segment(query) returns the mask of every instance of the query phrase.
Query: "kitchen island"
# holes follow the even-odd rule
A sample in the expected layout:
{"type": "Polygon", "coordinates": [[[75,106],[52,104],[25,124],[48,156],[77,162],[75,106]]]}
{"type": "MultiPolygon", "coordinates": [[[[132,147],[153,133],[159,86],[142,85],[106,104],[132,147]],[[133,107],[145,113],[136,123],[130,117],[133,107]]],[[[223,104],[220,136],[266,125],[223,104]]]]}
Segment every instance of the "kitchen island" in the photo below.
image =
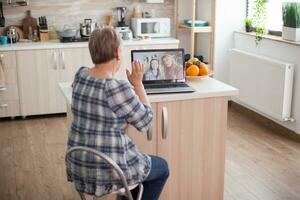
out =
{"type": "MultiPolygon", "coordinates": [[[[198,80],[191,81],[187,83],[197,91],[193,93],[169,94],[149,95],[154,115],[152,126],[146,134],[140,133],[130,125],[127,129],[127,132],[141,150],[149,154],[161,156],[168,161],[170,172],[170,176],[160,199],[165,200],[223,200],[224,184],[225,150],[225,136],[227,128],[227,110],[228,98],[238,94],[238,90],[212,78],[206,78],[198,80]]],[[[71,107],[72,101],[72,93],[71,82],[58,84],[67,102],[67,114],[69,127],[72,119],[71,107]]]]}

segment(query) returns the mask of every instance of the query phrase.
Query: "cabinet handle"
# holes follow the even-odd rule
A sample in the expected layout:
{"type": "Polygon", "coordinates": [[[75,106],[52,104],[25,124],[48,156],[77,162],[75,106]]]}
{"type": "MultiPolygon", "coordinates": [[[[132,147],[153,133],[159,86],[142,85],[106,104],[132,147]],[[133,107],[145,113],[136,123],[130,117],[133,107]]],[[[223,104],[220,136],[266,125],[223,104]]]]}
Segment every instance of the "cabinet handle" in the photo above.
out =
{"type": "Polygon", "coordinates": [[[0,87],[0,93],[2,91],[6,91],[8,89],[5,87],[0,87]]]}
{"type": "Polygon", "coordinates": [[[4,70],[4,54],[1,54],[0,57],[0,64],[3,70],[4,70]]]}
{"type": "Polygon", "coordinates": [[[168,112],[166,107],[163,107],[162,110],[162,138],[165,139],[167,138],[168,128],[168,112]]]}
{"type": "Polygon", "coordinates": [[[59,52],[61,53],[62,65],[62,69],[65,70],[66,68],[65,59],[65,55],[63,51],[59,52]]]}
{"type": "Polygon", "coordinates": [[[150,141],[152,140],[153,132],[153,128],[151,124],[147,132],[147,140],[150,141]]]}
{"type": "Polygon", "coordinates": [[[8,104],[2,104],[1,103],[0,108],[4,108],[8,107],[8,104]]]}
{"type": "Polygon", "coordinates": [[[53,58],[54,62],[53,69],[56,70],[57,70],[58,66],[57,68],[58,65],[57,60],[57,55],[55,51],[53,53],[53,58]]]}

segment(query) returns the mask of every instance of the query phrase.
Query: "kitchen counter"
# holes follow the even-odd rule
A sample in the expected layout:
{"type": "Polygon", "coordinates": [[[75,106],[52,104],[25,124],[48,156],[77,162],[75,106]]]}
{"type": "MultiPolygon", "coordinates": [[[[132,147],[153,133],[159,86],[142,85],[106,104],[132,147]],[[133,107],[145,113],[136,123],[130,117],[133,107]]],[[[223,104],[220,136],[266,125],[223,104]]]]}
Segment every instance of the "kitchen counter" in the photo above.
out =
{"type": "MultiPolygon", "coordinates": [[[[154,115],[154,119],[151,123],[151,128],[145,134],[141,134],[131,125],[127,126],[125,131],[142,152],[152,155],[156,155],[162,157],[168,162],[169,170],[171,175],[162,195],[162,199],[167,200],[175,200],[182,199],[179,194],[189,194],[189,199],[197,199],[214,200],[223,200],[225,164],[225,137],[227,129],[228,100],[230,97],[238,94],[238,90],[212,78],[207,77],[199,80],[188,81],[188,84],[195,88],[197,92],[191,93],[163,94],[157,95],[149,95],[149,97],[154,115]],[[199,190],[194,190],[188,187],[183,187],[183,184],[177,180],[182,180],[187,183],[191,183],[197,187],[206,186],[199,190]],[[193,166],[195,170],[191,170],[191,166],[193,166]]],[[[73,116],[71,109],[72,92],[71,83],[60,83],[59,85],[62,92],[67,100],[67,121],[68,127],[71,127],[73,116]]]]}
{"type": "MultiPolygon", "coordinates": [[[[188,100],[193,99],[197,99],[215,97],[229,96],[233,96],[238,95],[238,89],[235,88],[219,81],[215,79],[207,77],[199,80],[188,81],[187,83],[195,89],[196,89],[196,92],[192,93],[186,93],[168,94],[150,95],[148,96],[151,103],[161,102],[172,101],[188,100]]],[[[59,86],[63,94],[66,99],[68,105],[70,105],[72,100],[72,92],[71,83],[60,83],[59,86]]]]}
{"type": "MultiPolygon", "coordinates": [[[[52,41],[44,42],[20,42],[15,44],[1,45],[0,46],[0,51],[9,51],[28,50],[49,49],[68,48],[73,48],[88,47],[88,42],[80,42],[66,43],[62,43],[57,40],[50,40],[52,41]]],[[[167,44],[178,44],[179,42],[180,41],[174,38],[154,38],[156,39],[143,40],[139,40],[135,39],[126,41],[122,41],[122,45],[124,46],[139,45],[153,45],[160,44],[158,45],[167,44]]]]}

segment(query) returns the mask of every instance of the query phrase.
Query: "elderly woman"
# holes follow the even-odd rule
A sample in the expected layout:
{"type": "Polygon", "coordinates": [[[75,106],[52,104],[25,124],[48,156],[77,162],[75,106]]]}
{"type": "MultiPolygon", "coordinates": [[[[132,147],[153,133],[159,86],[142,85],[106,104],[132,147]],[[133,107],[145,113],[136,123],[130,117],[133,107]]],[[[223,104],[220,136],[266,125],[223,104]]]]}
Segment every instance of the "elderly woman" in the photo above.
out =
{"type": "Polygon", "coordinates": [[[183,68],[179,66],[178,65],[175,60],[175,58],[171,55],[167,54],[163,56],[162,56],[161,60],[164,67],[165,79],[170,80],[179,79],[183,79],[184,77],[183,68]]]}
{"type": "MultiPolygon", "coordinates": [[[[115,79],[114,74],[120,69],[120,59],[121,55],[119,38],[114,30],[110,28],[96,29],[92,34],[89,41],[89,49],[94,66],[90,68],[82,67],[77,72],[73,83],[72,106],[73,119],[68,138],[68,149],[75,146],[83,146],[95,149],[105,154],[114,160],[124,172],[130,186],[142,181],[144,187],[143,200],[155,200],[159,199],[160,194],[169,175],[168,166],[164,159],[154,156],[149,156],[141,152],[126,133],[125,130],[128,124],[130,124],[140,131],[144,132],[148,129],[153,117],[153,113],[142,83],[143,71],[144,66],[135,61],[132,65],[132,72],[126,71],[129,82],[115,79]]],[[[68,176],[68,180],[74,182],[75,186],[78,191],[99,197],[117,190],[123,187],[117,175],[103,162],[85,154],[75,154],[67,163],[69,170],[67,172],[68,176]],[[88,164],[83,166],[78,164],[75,160],[83,160],[88,164]]],[[[135,196],[136,191],[133,191],[133,196],[135,196]]]]}

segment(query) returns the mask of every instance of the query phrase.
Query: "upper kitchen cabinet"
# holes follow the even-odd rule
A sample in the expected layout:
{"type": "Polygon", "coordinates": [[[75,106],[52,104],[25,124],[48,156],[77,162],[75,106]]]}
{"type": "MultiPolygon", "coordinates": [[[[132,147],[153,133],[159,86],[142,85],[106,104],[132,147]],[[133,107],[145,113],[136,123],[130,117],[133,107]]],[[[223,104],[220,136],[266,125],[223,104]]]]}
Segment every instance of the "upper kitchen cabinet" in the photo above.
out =
{"type": "Polygon", "coordinates": [[[57,50],[33,50],[29,51],[17,51],[17,59],[18,75],[20,90],[20,98],[21,116],[34,115],[56,113],[63,112],[64,108],[60,107],[59,101],[63,101],[62,100],[59,95],[59,90],[57,85],[60,81],[59,80],[60,75],[59,70],[60,70],[59,63],[59,55],[57,50]]]}
{"type": "Polygon", "coordinates": [[[18,116],[20,115],[19,98],[19,93],[18,88],[16,60],[16,55],[15,51],[8,51],[6,52],[0,52],[0,74],[1,78],[0,83],[0,117],[11,117],[18,116]]]}

